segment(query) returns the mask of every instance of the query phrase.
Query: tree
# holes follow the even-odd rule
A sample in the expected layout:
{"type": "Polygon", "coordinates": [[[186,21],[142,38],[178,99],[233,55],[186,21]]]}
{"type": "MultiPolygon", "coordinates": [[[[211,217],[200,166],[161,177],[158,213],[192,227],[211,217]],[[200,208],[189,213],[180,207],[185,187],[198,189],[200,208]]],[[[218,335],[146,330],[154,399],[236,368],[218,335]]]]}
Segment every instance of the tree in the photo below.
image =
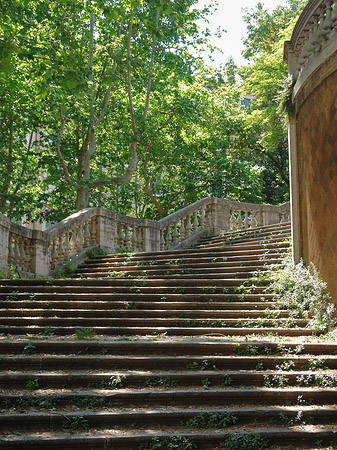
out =
{"type": "Polygon", "coordinates": [[[253,62],[248,65],[242,66],[238,71],[242,79],[241,88],[243,94],[252,94],[254,98],[251,102],[250,107],[242,109],[238,123],[234,152],[239,157],[254,161],[265,168],[263,172],[264,182],[262,192],[268,202],[273,203],[283,202],[289,200],[288,146],[287,124],[281,105],[281,97],[287,75],[287,68],[283,60],[283,50],[284,40],[289,39],[299,14],[304,6],[304,2],[299,0],[288,0],[289,7],[278,7],[270,13],[260,2],[254,10],[246,11],[245,19],[248,30],[248,37],[245,41],[246,49],[243,54],[253,62]]]}

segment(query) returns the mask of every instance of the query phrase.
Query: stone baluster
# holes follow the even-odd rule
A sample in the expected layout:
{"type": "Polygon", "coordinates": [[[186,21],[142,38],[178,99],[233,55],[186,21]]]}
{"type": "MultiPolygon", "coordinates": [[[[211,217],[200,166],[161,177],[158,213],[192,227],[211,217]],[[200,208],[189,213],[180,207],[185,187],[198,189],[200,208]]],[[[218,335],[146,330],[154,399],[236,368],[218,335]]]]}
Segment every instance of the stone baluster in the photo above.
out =
{"type": "Polygon", "coordinates": [[[18,237],[17,235],[13,235],[14,241],[14,250],[13,261],[14,265],[20,265],[20,250],[19,246],[18,237]]]}
{"type": "Polygon", "coordinates": [[[299,56],[299,64],[300,68],[305,64],[307,60],[310,56],[314,49],[313,41],[315,36],[316,27],[317,23],[313,20],[308,24],[309,28],[309,29],[306,36],[306,40],[301,52],[299,56]]]}
{"type": "Polygon", "coordinates": [[[162,228],[160,231],[160,250],[164,250],[165,248],[165,242],[164,231],[162,228]]]}
{"type": "Polygon", "coordinates": [[[198,229],[199,227],[198,212],[199,211],[195,211],[194,214],[193,226],[193,230],[194,234],[198,229]]]}
{"type": "Polygon", "coordinates": [[[83,232],[83,224],[81,224],[77,227],[76,240],[76,248],[77,252],[80,252],[83,248],[83,239],[84,241],[83,232]]]}
{"type": "Polygon", "coordinates": [[[129,250],[130,248],[130,226],[129,224],[125,224],[125,235],[124,240],[125,244],[125,248],[129,250]]]}
{"type": "Polygon", "coordinates": [[[337,26],[337,1],[335,1],[333,2],[334,6],[334,9],[333,9],[331,17],[332,25],[333,28],[337,26]]]}
{"type": "Polygon", "coordinates": [[[30,272],[31,262],[32,257],[31,252],[30,240],[25,238],[23,238],[22,243],[24,258],[24,267],[27,272],[30,272]]]}
{"type": "Polygon", "coordinates": [[[182,218],[180,221],[180,240],[183,241],[186,235],[185,222],[185,218],[182,218]]]}
{"type": "Polygon", "coordinates": [[[235,213],[233,209],[231,209],[230,212],[230,231],[231,231],[235,230],[236,226],[235,227],[236,223],[235,218],[235,213]]]}
{"type": "Polygon", "coordinates": [[[90,241],[91,236],[90,234],[90,230],[89,221],[86,221],[84,224],[84,232],[83,236],[84,240],[84,248],[85,248],[89,247],[91,242],[90,241]]]}
{"type": "Polygon", "coordinates": [[[191,236],[192,232],[191,218],[192,216],[190,213],[187,217],[186,222],[186,236],[189,237],[191,236]]]}
{"type": "MultiPolygon", "coordinates": [[[[138,226],[140,227],[137,227],[137,243],[138,251],[142,252],[143,251],[144,251],[143,233],[143,229],[142,226],[138,226]]],[[[160,246],[159,244],[159,248],[160,250],[160,246]]]]}
{"type": "Polygon", "coordinates": [[[173,232],[173,244],[175,245],[177,244],[179,240],[178,239],[179,235],[178,230],[178,224],[177,221],[174,225],[173,232]]]}
{"type": "Polygon", "coordinates": [[[201,213],[200,222],[202,230],[206,229],[205,228],[206,223],[205,212],[205,207],[204,205],[201,209],[201,213]]]}
{"type": "Polygon", "coordinates": [[[246,229],[250,228],[250,220],[249,215],[250,211],[246,210],[244,210],[244,216],[243,225],[242,225],[244,229],[246,229]]]}
{"type": "Polygon", "coordinates": [[[167,229],[166,238],[166,247],[164,248],[170,248],[171,245],[173,241],[173,229],[172,225],[168,225],[167,229]]]}
{"type": "Polygon", "coordinates": [[[70,235],[70,232],[66,232],[64,236],[64,250],[65,260],[66,260],[70,259],[71,255],[70,235]]]}
{"type": "Polygon", "coordinates": [[[92,218],[89,223],[90,239],[90,244],[96,244],[97,242],[97,223],[98,217],[96,216],[92,218]]]}
{"type": "Polygon", "coordinates": [[[24,238],[20,237],[17,238],[18,246],[18,265],[21,270],[24,270],[25,266],[25,259],[26,257],[24,245],[24,238]]]}
{"type": "Polygon", "coordinates": [[[206,221],[206,227],[211,231],[212,231],[213,225],[212,209],[212,205],[210,204],[209,203],[206,207],[206,215],[205,213],[206,221]]]}
{"type": "Polygon", "coordinates": [[[58,241],[58,264],[62,264],[65,260],[65,254],[64,239],[64,235],[60,235],[58,241]]]}
{"type": "Polygon", "coordinates": [[[71,230],[70,247],[70,256],[74,256],[76,254],[76,250],[77,242],[75,229],[74,229],[72,230],[71,230]]]}
{"type": "Polygon", "coordinates": [[[333,27],[332,14],[332,8],[333,0],[327,0],[325,4],[326,9],[326,13],[323,25],[323,31],[325,35],[328,35],[331,31],[333,27]]]}
{"type": "Polygon", "coordinates": [[[122,224],[119,222],[117,222],[117,246],[118,248],[122,248],[124,243],[124,238],[122,224]]]}
{"type": "Polygon", "coordinates": [[[54,269],[56,266],[58,258],[57,245],[57,239],[54,239],[52,243],[50,254],[51,264],[50,262],[51,268],[52,269],[54,269]]]}
{"type": "Polygon", "coordinates": [[[237,220],[237,229],[240,230],[241,230],[243,226],[242,216],[242,212],[243,211],[239,210],[236,212],[238,213],[237,220]]]}
{"type": "Polygon", "coordinates": [[[137,228],[136,226],[132,226],[131,229],[131,247],[132,251],[136,251],[138,250],[137,233],[137,228]]]}
{"type": "Polygon", "coordinates": [[[14,264],[14,257],[15,259],[14,250],[14,237],[12,233],[10,233],[9,236],[8,253],[8,262],[10,265],[14,264]]]}

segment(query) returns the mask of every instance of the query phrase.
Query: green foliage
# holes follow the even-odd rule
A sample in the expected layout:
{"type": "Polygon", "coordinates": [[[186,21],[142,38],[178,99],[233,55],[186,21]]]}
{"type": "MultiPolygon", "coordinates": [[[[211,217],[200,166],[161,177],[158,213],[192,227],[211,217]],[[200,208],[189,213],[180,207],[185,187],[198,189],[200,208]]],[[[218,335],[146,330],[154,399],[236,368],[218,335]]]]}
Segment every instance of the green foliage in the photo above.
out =
{"type": "Polygon", "coordinates": [[[268,442],[259,434],[250,434],[239,433],[235,434],[231,434],[225,441],[220,444],[220,447],[224,447],[229,449],[238,450],[243,450],[260,449],[268,447],[268,442]]]}
{"type": "Polygon", "coordinates": [[[195,428],[225,428],[236,423],[238,419],[234,415],[230,413],[216,412],[213,413],[209,412],[199,413],[186,421],[185,425],[195,428]]]}
{"type": "Polygon", "coordinates": [[[118,375],[116,376],[112,376],[109,381],[109,387],[113,389],[119,389],[123,387],[123,380],[127,377],[118,375]]]}
{"type": "Polygon", "coordinates": [[[138,447],[139,450],[191,450],[197,448],[193,441],[185,437],[181,436],[173,436],[175,437],[170,437],[162,439],[157,438],[153,438],[149,443],[143,444],[138,447]]]}
{"type": "Polygon", "coordinates": [[[202,362],[195,361],[191,363],[187,364],[186,368],[189,369],[201,371],[212,370],[216,371],[218,369],[215,364],[207,360],[200,361],[202,362]]]}
{"type": "Polygon", "coordinates": [[[23,354],[27,354],[27,355],[31,354],[35,354],[39,352],[37,348],[34,344],[30,343],[26,345],[23,350],[23,354]]]}
{"type": "Polygon", "coordinates": [[[77,430],[87,430],[89,426],[89,423],[87,419],[80,415],[81,416],[74,416],[70,418],[67,417],[67,420],[63,421],[62,422],[62,428],[66,429],[77,430]]]}
{"type": "Polygon", "coordinates": [[[92,328],[87,328],[84,327],[76,329],[75,333],[75,337],[78,339],[85,339],[92,338],[96,336],[96,333],[94,329],[92,328]]]}
{"type": "Polygon", "coordinates": [[[38,379],[34,379],[32,380],[27,380],[26,385],[27,388],[33,390],[35,390],[39,388],[39,381],[38,379]]]}
{"type": "Polygon", "coordinates": [[[95,258],[97,256],[104,256],[108,255],[108,251],[104,248],[96,247],[97,248],[90,249],[86,252],[88,257],[91,259],[95,258]]]}
{"type": "Polygon", "coordinates": [[[304,313],[304,317],[310,317],[309,326],[318,331],[324,331],[335,326],[336,320],[334,316],[336,308],[330,301],[330,296],[326,291],[326,283],[323,282],[314,266],[306,267],[302,261],[298,264],[294,264],[290,258],[286,258],[284,269],[272,272],[274,281],[272,287],[274,291],[281,295],[280,303],[291,309],[304,313]]]}
{"type": "Polygon", "coordinates": [[[70,260],[69,260],[64,264],[63,264],[61,268],[53,272],[53,277],[58,279],[71,278],[73,277],[76,272],[76,267],[73,267],[73,266],[70,260]]]}
{"type": "Polygon", "coordinates": [[[169,378],[162,378],[158,379],[149,379],[145,381],[145,386],[154,387],[165,387],[167,388],[176,386],[180,383],[178,382],[180,381],[169,378]]]}

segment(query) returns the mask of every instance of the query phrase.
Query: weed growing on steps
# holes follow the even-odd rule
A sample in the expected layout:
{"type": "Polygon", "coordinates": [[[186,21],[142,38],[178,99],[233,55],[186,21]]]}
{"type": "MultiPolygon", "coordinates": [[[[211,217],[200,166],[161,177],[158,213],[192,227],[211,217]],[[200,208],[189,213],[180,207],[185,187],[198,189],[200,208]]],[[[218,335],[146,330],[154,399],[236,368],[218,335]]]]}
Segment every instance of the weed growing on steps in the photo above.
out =
{"type": "Polygon", "coordinates": [[[76,268],[72,266],[72,264],[70,260],[69,260],[64,264],[63,264],[61,268],[54,271],[52,276],[57,279],[68,278],[72,278],[74,275],[77,269],[76,268]]]}
{"type": "Polygon", "coordinates": [[[197,448],[194,442],[187,438],[182,436],[175,436],[167,438],[164,439],[154,438],[147,443],[143,444],[138,447],[138,450],[192,450],[197,448]]]}
{"type": "Polygon", "coordinates": [[[305,366],[305,370],[325,370],[329,368],[323,363],[325,363],[325,359],[323,357],[319,356],[314,358],[309,358],[307,363],[305,366]]]}
{"type": "Polygon", "coordinates": [[[231,425],[235,425],[238,419],[234,415],[230,413],[216,412],[206,412],[202,413],[199,413],[182,424],[190,427],[197,428],[225,428],[231,425]]]}
{"type": "Polygon", "coordinates": [[[260,434],[250,434],[238,433],[236,434],[231,434],[224,442],[220,443],[220,447],[223,448],[235,450],[243,450],[260,449],[267,448],[269,445],[268,441],[263,438],[260,434]]]}
{"type": "Polygon", "coordinates": [[[304,316],[310,318],[308,326],[318,331],[324,331],[336,325],[336,318],[333,316],[336,311],[336,307],[329,301],[331,297],[326,291],[326,284],[321,280],[317,271],[313,265],[306,268],[302,260],[299,264],[294,264],[288,255],[284,261],[284,268],[275,271],[272,276],[273,281],[272,288],[275,292],[281,296],[280,303],[284,304],[290,309],[298,310],[304,313],[304,316]]]}
{"type": "Polygon", "coordinates": [[[87,419],[86,419],[82,416],[74,416],[70,418],[66,417],[67,420],[63,421],[62,422],[62,427],[63,429],[80,430],[87,430],[89,426],[89,423],[87,419]]]}
{"type": "Polygon", "coordinates": [[[35,379],[31,380],[27,380],[26,385],[27,389],[35,390],[39,388],[39,381],[38,379],[35,379]]]}
{"type": "Polygon", "coordinates": [[[92,328],[78,328],[77,330],[76,328],[75,335],[76,339],[80,339],[78,340],[84,339],[91,338],[97,335],[94,329],[92,328]]]}
{"type": "Polygon", "coordinates": [[[10,294],[5,297],[5,300],[12,301],[14,301],[18,299],[19,292],[17,291],[12,291],[10,294]]]}
{"type": "Polygon", "coordinates": [[[145,386],[150,387],[165,387],[167,388],[176,386],[180,383],[179,382],[178,380],[174,380],[170,378],[161,378],[159,379],[149,379],[145,381],[145,386]]]}
{"type": "Polygon", "coordinates": [[[95,258],[97,256],[104,256],[108,255],[108,251],[104,248],[100,248],[96,247],[97,248],[90,249],[86,252],[87,256],[91,259],[95,258]]]}
{"type": "Polygon", "coordinates": [[[38,351],[37,347],[33,344],[29,343],[24,348],[22,353],[27,355],[34,354],[38,353],[38,351]]]}
{"type": "Polygon", "coordinates": [[[215,364],[207,360],[202,360],[204,361],[198,362],[196,361],[186,365],[187,370],[188,369],[201,371],[212,370],[216,371],[218,369],[215,364]]]}

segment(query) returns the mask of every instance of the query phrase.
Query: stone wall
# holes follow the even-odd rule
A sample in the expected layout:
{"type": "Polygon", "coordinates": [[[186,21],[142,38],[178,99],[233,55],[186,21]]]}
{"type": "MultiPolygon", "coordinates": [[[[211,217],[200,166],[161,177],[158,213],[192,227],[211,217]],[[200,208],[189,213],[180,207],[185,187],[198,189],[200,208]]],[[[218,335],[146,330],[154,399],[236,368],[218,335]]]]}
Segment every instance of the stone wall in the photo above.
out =
{"type": "Polygon", "coordinates": [[[327,283],[335,302],[337,303],[337,278],[336,274],[337,266],[337,71],[324,79],[324,71],[328,68],[324,65],[313,76],[324,80],[304,99],[304,93],[297,98],[297,158],[299,207],[301,236],[301,253],[307,263],[312,262],[316,266],[327,283]]]}

